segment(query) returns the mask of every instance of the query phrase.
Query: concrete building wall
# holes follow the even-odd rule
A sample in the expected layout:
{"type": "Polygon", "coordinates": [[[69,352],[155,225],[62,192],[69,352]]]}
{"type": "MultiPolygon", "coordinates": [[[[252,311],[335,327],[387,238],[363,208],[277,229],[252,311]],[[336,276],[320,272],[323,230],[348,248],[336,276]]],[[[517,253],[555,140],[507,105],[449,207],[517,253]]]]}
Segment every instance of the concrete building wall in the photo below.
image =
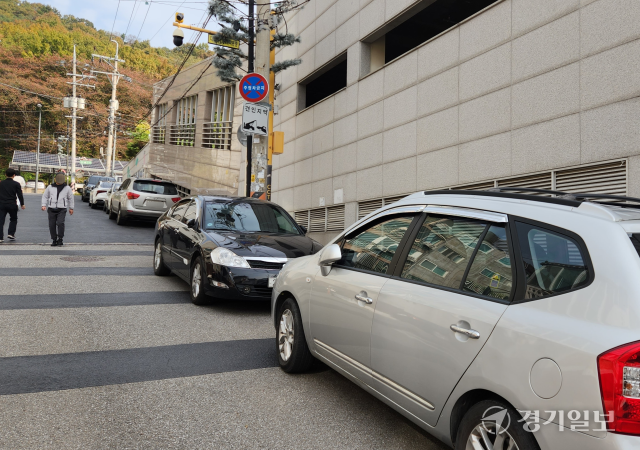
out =
{"type": "MultiPolygon", "coordinates": [[[[243,149],[234,132],[240,124],[241,114],[241,104],[237,99],[240,98],[236,87],[236,98],[234,109],[234,120],[231,145],[231,149],[216,149],[203,143],[203,124],[211,121],[211,91],[229,84],[221,81],[215,74],[216,70],[209,60],[205,60],[181,72],[159,103],[167,103],[169,108],[183,96],[198,95],[194,146],[171,145],[169,139],[170,125],[175,125],[178,108],[174,107],[166,116],[166,139],[164,145],[151,142],[150,146],[148,166],[146,170],[148,174],[172,181],[184,188],[192,191],[199,188],[220,189],[235,195],[238,191],[238,181],[243,149]],[[204,75],[196,82],[205,69],[204,75]]],[[[162,95],[171,78],[158,82],[154,87],[154,103],[162,95]]],[[[155,111],[151,123],[155,123],[159,119],[155,111]]]]}
{"type": "MultiPolygon", "coordinates": [[[[289,31],[301,36],[302,42],[279,52],[276,59],[301,58],[303,63],[276,76],[281,87],[276,100],[280,112],[275,118],[275,128],[285,132],[285,154],[274,157],[273,199],[291,212],[319,207],[321,197],[327,206],[333,205],[335,191],[342,188],[346,226],[356,221],[358,201],[468,184],[615,159],[625,158],[628,170],[628,195],[640,196],[640,75],[640,1],[634,0],[500,0],[478,14],[369,74],[371,46],[364,41],[417,2],[410,0],[314,0],[287,20],[289,31]],[[348,58],[347,87],[307,109],[299,110],[298,83],[346,50],[348,58]]],[[[311,234],[315,238],[326,243],[336,232],[311,234]]]]}

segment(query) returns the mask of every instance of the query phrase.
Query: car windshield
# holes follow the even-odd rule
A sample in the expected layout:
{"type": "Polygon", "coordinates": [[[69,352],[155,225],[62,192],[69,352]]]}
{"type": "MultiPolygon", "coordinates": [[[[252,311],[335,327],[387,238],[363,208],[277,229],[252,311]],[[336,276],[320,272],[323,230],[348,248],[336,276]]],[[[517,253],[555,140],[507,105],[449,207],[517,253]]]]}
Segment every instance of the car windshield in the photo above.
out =
{"type": "Polygon", "coordinates": [[[145,192],[163,195],[178,195],[177,189],[175,185],[170,183],[153,181],[134,181],[133,186],[133,190],[141,192],[145,192]]]}
{"type": "Polygon", "coordinates": [[[291,218],[282,211],[272,205],[266,204],[231,201],[225,200],[226,201],[205,202],[205,228],[209,230],[228,230],[250,232],[268,232],[299,235],[300,233],[297,227],[291,218]]]}
{"type": "Polygon", "coordinates": [[[91,176],[87,182],[87,184],[94,185],[98,183],[101,179],[101,177],[97,176],[91,176]]]}

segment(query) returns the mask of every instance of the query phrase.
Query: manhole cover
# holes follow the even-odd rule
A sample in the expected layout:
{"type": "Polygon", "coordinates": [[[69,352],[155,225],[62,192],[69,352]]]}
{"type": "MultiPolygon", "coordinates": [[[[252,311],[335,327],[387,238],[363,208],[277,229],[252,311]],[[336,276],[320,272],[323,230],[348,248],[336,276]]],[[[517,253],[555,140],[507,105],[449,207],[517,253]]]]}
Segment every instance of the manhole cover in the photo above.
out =
{"type": "Polygon", "coordinates": [[[105,259],[103,257],[95,256],[66,256],[59,258],[62,260],[72,262],[82,262],[101,261],[105,259]]]}

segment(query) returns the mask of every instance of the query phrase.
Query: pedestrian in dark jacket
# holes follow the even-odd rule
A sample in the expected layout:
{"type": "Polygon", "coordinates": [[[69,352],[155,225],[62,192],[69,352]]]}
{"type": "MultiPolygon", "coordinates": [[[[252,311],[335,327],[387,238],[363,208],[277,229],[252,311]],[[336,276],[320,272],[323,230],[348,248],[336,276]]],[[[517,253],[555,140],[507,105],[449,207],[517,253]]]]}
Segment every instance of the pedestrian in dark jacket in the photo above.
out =
{"type": "Polygon", "coordinates": [[[7,236],[11,240],[15,240],[15,236],[18,218],[17,217],[18,208],[17,201],[19,201],[22,209],[25,210],[25,205],[21,185],[14,180],[17,171],[10,168],[5,171],[6,179],[0,182],[0,243],[4,242],[3,237],[6,215],[9,214],[10,219],[7,236]]]}
{"type": "Polygon", "coordinates": [[[60,172],[56,174],[54,183],[48,186],[42,197],[41,208],[43,211],[48,210],[49,228],[50,234],[53,241],[52,246],[62,246],[65,229],[65,221],[67,209],[69,210],[70,215],[73,215],[74,201],[73,191],[66,183],[66,177],[64,173],[60,172]]]}

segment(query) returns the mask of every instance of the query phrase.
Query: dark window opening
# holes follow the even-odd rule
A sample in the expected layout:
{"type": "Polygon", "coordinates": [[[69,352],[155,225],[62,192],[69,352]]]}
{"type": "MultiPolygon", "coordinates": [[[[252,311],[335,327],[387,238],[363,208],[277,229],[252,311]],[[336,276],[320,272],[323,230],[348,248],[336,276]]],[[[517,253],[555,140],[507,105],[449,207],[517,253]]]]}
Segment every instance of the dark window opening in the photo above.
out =
{"type": "MultiPolygon", "coordinates": [[[[492,4],[497,0],[437,0],[385,34],[385,64],[461,22],[492,4]]],[[[428,2],[431,0],[423,0],[428,2]]]]}
{"type": "Polygon", "coordinates": [[[304,85],[305,93],[305,97],[304,108],[307,108],[334,94],[347,86],[347,63],[346,54],[338,58],[343,59],[334,66],[304,85]]]}

